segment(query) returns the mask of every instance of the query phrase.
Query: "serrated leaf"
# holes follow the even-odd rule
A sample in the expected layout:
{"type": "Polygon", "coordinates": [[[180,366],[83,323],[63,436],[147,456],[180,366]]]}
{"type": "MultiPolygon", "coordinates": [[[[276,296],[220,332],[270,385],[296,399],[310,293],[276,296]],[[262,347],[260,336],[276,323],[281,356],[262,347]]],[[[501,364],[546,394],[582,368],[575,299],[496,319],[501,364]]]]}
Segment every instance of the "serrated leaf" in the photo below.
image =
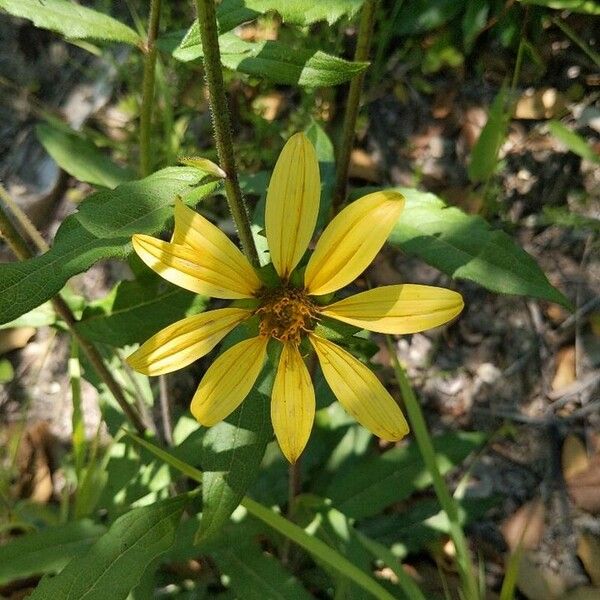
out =
{"type": "Polygon", "coordinates": [[[591,162],[600,163],[600,155],[594,151],[584,138],[564,125],[561,121],[550,120],[547,124],[549,130],[552,135],[566,146],[570,151],[591,162]]]}
{"type": "MultiPolygon", "coordinates": [[[[366,68],[369,63],[350,62],[317,50],[302,48],[295,48],[276,41],[246,42],[229,32],[219,37],[222,65],[230,69],[243,73],[260,77],[275,83],[315,87],[336,85],[347,81],[366,68]]],[[[180,61],[191,61],[203,56],[200,43],[194,44],[186,37],[172,55],[180,61]]]]}
{"type": "Polygon", "coordinates": [[[468,168],[468,174],[471,181],[476,183],[485,181],[492,176],[496,169],[498,161],[498,153],[505,138],[510,116],[506,109],[507,89],[504,85],[498,93],[491,105],[487,121],[480,134],[471,153],[471,159],[468,168]]]}
{"type": "MultiPolygon", "coordinates": [[[[391,504],[407,497],[417,490],[422,489],[431,484],[431,478],[421,459],[417,445],[413,442],[407,446],[394,448],[375,457],[371,457],[354,464],[350,471],[338,471],[332,478],[326,494],[337,508],[346,515],[358,519],[377,514],[391,504]]],[[[462,461],[471,452],[483,443],[487,437],[482,433],[453,433],[440,436],[433,440],[438,457],[438,464],[442,475],[462,461]]]]}
{"type": "Polygon", "coordinates": [[[35,128],[38,138],[46,150],[61,168],[74,177],[83,182],[112,189],[118,185],[134,178],[133,172],[114,163],[91,142],[81,135],[65,126],[59,128],[50,124],[40,124],[35,128]]]}
{"type": "Polygon", "coordinates": [[[492,229],[486,221],[478,216],[469,215],[455,207],[449,207],[435,195],[408,188],[397,188],[406,197],[406,207],[389,239],[390,243],[398,246],[407,253],[418,256],[426,262],[453,278],[470,280],[493,292],[527,296],[551,301],[570,308],[570,302],[563,294],[551,285],[543,272],[532,257],[515,243],[504,231],[492,229]]]}
{"type": "Polygon", "coordinates": [[[51,30],[73,39],[90,39],[122,42],[137,46],[143,42],[138,34],[132,29],[119,21],[109,16],[67,0],[0,0],[0,7],[12,15],[30,20],[38,27],[51,30]]]}
{"type": "Polygon", "coordinates": [[[149,276],[141,280],[120,282],[106,297],[98,302],[89,304],[76,327],[87,339],[119,347],[143,342],[161,329],[182,318],[202,311],[206,306],[208,299],[167,283],[156,276],[149,276]]]}
{"type": "MultiPolygon", "coordinates": [[[[303,26],[320,21],[327,21],[329,25],[332,25],[343,16],[352,17],[356,14],[365,0],[331,0],[321,3],[317,3],[312,0],[288,0],[284,3],[279,0],[223,0],[218,6],[216,12],[219,34],[225,34],[243,23],[254,20],[262,14],[271,11],[276,11],[284,22],[291,24],[303,26]]],[[[181,43],[181,48],[189,48],[200,45],[201,41],[198,22],[196,20],[186,33],[181,43]]]]}
{"type": "Polygon", "coordinates": [[[224,421],[208,429],[202,440],[201,463],[203,474],[202,496],[203,502],[203,512],[196,538],[198,542],[212,538],[229,519],[234,509],[239,505],[247,490],[257,476],[267,445],[273,437],[270,416],[270,392],[274,375],[274,368],[269,363],[262,372],[260,382],[250,393],[235,412],[224,421]]]}
{"type": "Polygon", "coordinates": [[[0,323],[8,322],[38,306],[56,294],[72,276],[84,271],[97,261],[108,258],[125,258],[131,251],[131,236],[135,233],[155,234],[162,230],[173,213],[172,207],[176,195],[188,194],[196,200],[211,193],[218,187],[219,183],[209,183],[193,189],[200,184],[203,174],[196,169],[184,167],[172,167],[161,170],[144,179],[123,184],[112,190],[101,191],[93,194],[81,203],[77,212],[67,218],[60,226],[51,249],[43,255],[25,261],[0,265],[0,323]]]}
{"type": "Polygon", "coordinates": [[[59,575],[51,579],[45,577],[31,596],[31,600],[78,600],[82,598],[89,600],[106,600],[108,589],[111,600],[124,600],[132,589],[138,584],[147,566],[168,549],[173,543],[176,529],[180,520],[183,510],[189,499],[188,494],[180,496],[130,511],[116,520],[108,531],[84,554],[72,560],[59,575]]]}
{"type": "Polygon", "coordinates": [[[229,577],[231,587],[238,593],[238,597],[248,600],[263,600],[267,597],[271,600],[309,600],[314,597],[308,593],[291,573],[285,570],[275,558],[263,552],[261,548],[253,541],[236,539],[230,534],[230,544],[222,545],[215,551],[210,554],[217,564],[221,573],[229,577]]]}
{"type": "Polygon", "coordinates": [[[4,585],[18,579],[24,579],[32,576],[58,572],[73,558],[86,550],[105,532],[106,528],[89,520],[81,520],[27,534],[14,539],[0,547],[0,585],[4,585]]]}

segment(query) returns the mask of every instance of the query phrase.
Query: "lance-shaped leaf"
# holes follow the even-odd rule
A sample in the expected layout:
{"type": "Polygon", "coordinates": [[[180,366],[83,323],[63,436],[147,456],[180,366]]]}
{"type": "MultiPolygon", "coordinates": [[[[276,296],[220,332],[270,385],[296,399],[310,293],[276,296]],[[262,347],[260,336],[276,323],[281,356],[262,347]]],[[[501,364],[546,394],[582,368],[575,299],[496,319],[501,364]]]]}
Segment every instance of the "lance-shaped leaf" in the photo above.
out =
{"type": "MultiPolygon", "coordinates": [[[[292,47],[277,41],[246,42],[229,32],[219,37],[222,65],[235,71],[264,78],[275,83],[315,87],[336,85],[347,81],[366,68],[368,63],[347,61],[318,50],[292,47]]],[[[201,45],[186,37],[172,55],[183,62],[198,59],[203,55],[201,45]]]]}
{"type": "Polygon", "coordinates": [[[60,227],[50,250],[42,255],[25,261],[0,265],[0,323],[8,322],[41,304],[56,294],[71,277],[86,270],[97,261],[108,258],[125,258],[131,251],[131,235],[138,233],[156,234],[162,230],[172,215],[175,196],[184,195],[195,201],[213,192],[220,184],[213,182],[199,186],[204,174],[195,168],[181,167],[172,167],[161,170],[142,180],[123,184],[114,189],[95,193],[81,203],[77,212],[67,218],[60,227]]]}
{"type": "Polygon", "coordinates": [[[122,42],[138,46],[142,41],[138,34],[132,29],[119,21],[107,15],[67,0],[0,0],[0,7],[15,16],[25,18],[32,21],[35,26],[57,32],[68,38],[77,39],[89,39],[122,42]]]}
{"type": "Polygon", "coordinates": [[[493,292],[526,296],[552,301],[570,308],[570,301],[558,290],[552,286],[535,260],[503,231],[494,229],[481,217],[467,214],[455,207],[449,207],[435,195],[405,188],[397,188],[406,198],[405,208],[388,241],[409,254],[415,255],[453,278],[469,280],[480,285],[493,292]]]}
{"type": "Polygon", "coordinates": [[[183,510],[189,499],[189,495],[183,495],[130,511],[116,520],[108,532],[104,535],[84,554],[75,558],[54,579],[45,578],[30,597],[33,600],[74,600],[84,598],[88,600],[105,600],[108,592],[111,599],[118,600],[126,598],[128,594],[139,582],[146,568],[172,545],[183,510]]]}

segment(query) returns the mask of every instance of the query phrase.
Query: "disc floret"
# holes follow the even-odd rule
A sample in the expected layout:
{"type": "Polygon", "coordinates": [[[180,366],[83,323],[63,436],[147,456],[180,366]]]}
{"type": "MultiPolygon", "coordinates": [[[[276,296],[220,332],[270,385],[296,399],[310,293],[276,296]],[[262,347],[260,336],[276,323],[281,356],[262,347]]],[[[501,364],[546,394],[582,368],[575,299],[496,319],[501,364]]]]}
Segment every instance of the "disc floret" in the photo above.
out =
{"type": "Polygon", "coordinates": [[[256,312],[260,319],[259,330],[261,335],[271,337],[283,342],[291,342],[298,345],[302,335],[311,331],[314,327],[317,312],[314,304],[303,289],[285,286],[263,291],[259,296],[261,303],[256,312]]]}

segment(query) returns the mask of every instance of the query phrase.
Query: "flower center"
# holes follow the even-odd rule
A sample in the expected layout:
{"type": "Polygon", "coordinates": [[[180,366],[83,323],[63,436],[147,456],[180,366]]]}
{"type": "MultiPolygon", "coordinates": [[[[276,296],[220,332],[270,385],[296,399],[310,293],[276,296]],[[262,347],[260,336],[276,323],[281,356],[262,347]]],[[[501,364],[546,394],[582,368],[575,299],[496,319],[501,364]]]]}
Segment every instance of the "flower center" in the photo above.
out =
{"type": "Polygon", "coordinates": [[[316,312],[314,305],[303,289],[283,287],[275,289],[266,290],[260,295],[261,305],[256,311],[260,318],[259,330],[261,335],[270,336],[283,342],[290,341],[299,344],[302,333],[313,329],[316,312]]]}

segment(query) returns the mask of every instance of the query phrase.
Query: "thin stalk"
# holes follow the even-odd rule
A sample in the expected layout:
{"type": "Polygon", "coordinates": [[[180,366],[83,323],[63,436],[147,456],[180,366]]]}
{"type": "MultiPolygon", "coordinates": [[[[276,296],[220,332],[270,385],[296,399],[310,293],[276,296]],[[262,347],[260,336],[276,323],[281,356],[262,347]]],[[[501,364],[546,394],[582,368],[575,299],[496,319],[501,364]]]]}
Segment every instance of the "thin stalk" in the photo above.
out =
{"type": "Polygon", "coordinates": [[[558,27],[594,62],[596,66],[600,67],[600,54],[596,52],[569,26],[559,17],[552,17],[551,21],[558,27]]]}
{"type": "Polygon", "coordinates": [[[7,206],[9,211],[16,220],[21,228],[32,241],[39,251],[44,252],[50,248],[37,229],[17,203],[13,200],[4,187],[0,183],[0,198],[4,201],[7,206]]]}
{"type": "MultiPolygon", "coordinates": [[[[96,372],[111,392],[123,411],[126,417],[139,433],[144,434],[146,427],[139,416],[130,405],[120,387],[106,366],[100,354],[93,344],[84,338],[75,327],[77,320],[72,312],[61,296],[57,295],[51,300],[56,312],[63,320],[87,357],[96,372]]],[[[0,231],[15,254],[21,261],[34,257],[25,240],[12,223],[2,204],[0,204],[0,231]]]]}
{"type": "Polygon", "coordinates": [[[142,101],[140,119],[140,173],[143,178],[151,173],[151,129],[154,99],[156,66],[157,52],[156,41],[158,34],[160,15],[161,0],[150,0],[150,8],[148,34],[146,38],[142,88],[142,101]]]}
{"type": "MultiPolygon", "coordinates": [[[[363,84],[365,77],[365,71],[362,71],[351,80],[344,117],[341,137],[337,160],[336,177],[332,199],[332,209],[334,214],[338,212],[345,200],[351,152],[353,147],[356,126],[363,84]]],[[[366,0],[362,9],[354,60],[360,63],[368,60],[375,20],[377,0],[366,0]]]]}
{"type": "Polygon", "coordinates": [[[171,410],[169,394],[169,389],[167,375],[159,375],[159,394],[160,410],[164,440],[169,447],[173,445],[172,425],[171,410]]]}
{"type": "Polygon", "coordinates": [[[448,518],[449,524],[449,532],[456,550],[456,559],[465,600],[475,600],[479,598],[478,587],[472,565],[467,542],[462,527],[458,507],[447,486],[440,472],[435,451],[422,411],[404,370],[399,361],[389,335],[386,340],[397,382],[402,394],[412,431],[427,469],[432,479],[434,489],[441,506],[448,518]]]}
{"type": "Polygon", "coordinates": [[[250,261],[254,266],[259,267],[259,260],[252,234],[248,213],[238,180],[233,147],[230,118],[222,72],[215,7],[214,0],[196,0],[198,19],[203,51],[203,60],[214,132],[216,146],[221,167],[227,175],[224,184],[229,209],[238,233],[243,250],[250,261]]]}

